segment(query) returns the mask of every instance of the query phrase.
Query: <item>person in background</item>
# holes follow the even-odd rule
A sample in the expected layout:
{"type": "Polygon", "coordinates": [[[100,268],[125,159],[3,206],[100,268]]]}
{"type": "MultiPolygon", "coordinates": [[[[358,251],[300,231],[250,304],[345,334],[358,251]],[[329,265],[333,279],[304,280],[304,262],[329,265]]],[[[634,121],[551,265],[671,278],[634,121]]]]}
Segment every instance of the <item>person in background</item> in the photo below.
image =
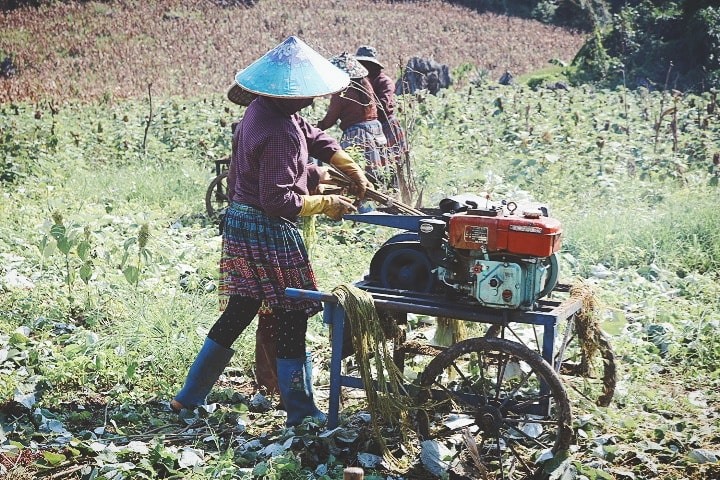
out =
{"type": "Polygon", "coordinates": [[[374,47],[365,45],[358,48],[355,57],[368,71],[368,77],[379,104],[378,118],[382,125],[384,134],[387,140],[387,147],[386,151],[387,161],[396,168],[403,164],[403,160],[408,151],[407,143],[404,131],[395,115],[396,109],[395,83],[388,75],[383,72],[384,66],[377,58],[377,52],[374,47]]]}
{"type": "Polygon", "coordinates": [[[377,105],[371,84],[366,77],[368,70],[346,51],[329,59],[329,61],[349,75],[351,80],[350,86],[346,90],[332,95],[326,116],[318,122],[317,127],[325,131],[340,121],[339,127],[343,132],[340,143],[344,150],[356,146],[364,155],[366,172],[376,185],[383,176],[380,168],[385,165],[385,158],[381,154],[387,143],[381,124],[378,119],[378,112],[377,105]]]}
{"type": "Polygon", "coordinates": [[[258,96],[247,107],[242,121],[235,130],[232,141],[238,146],[232,155],[228,182],[233,184],[231,203],[226,213],[220,264],[220,292],[223,311],[208,333],[204,343],[189,370],[183,386],[169,405],[176,411],[201,405],[233,355],[232,345],[256,315],[263,300],[278,319],[276,346],[276,365],[280,395],[287,412],[286,426],[296,426],[308,416],[323,424],[327,418],[317,407],[313,399],[310,355],[306,348],[307,318],[323,309],[320,301],[291,298],[284,293],[287,287],[317,291],[316,279],[297,225],[297,217],[324,214],[335,220],[356,209],[346,196],[316,194],[323,172],[307,161],[310,156],[333,165],[353,180],[355,195],[360,199],[371,185],[361,168],[342,149],[337,141],[302,118],[297,112],[313,103],[313,98],[332,94],[345,89],[349,83],[349,77],[297,37],[291,36],[237,74],[235,80],[239,87],[258,96]]]}

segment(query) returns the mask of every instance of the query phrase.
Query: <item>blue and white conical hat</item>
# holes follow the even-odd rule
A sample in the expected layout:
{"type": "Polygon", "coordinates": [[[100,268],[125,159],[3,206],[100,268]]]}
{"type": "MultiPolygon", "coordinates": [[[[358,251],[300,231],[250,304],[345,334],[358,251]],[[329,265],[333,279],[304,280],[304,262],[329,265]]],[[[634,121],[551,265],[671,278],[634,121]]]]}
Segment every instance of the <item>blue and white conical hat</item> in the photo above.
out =
{"type": "Polygon", "coordinates": [[[339,69],[297,37],[291,36],[243,70],[237,73],[235,77],[236,83],[245,90],[263,96],[283,98],[310,98],[323,96],[341,91],[349,85],[350,81],[348,74],[339,69]]]}

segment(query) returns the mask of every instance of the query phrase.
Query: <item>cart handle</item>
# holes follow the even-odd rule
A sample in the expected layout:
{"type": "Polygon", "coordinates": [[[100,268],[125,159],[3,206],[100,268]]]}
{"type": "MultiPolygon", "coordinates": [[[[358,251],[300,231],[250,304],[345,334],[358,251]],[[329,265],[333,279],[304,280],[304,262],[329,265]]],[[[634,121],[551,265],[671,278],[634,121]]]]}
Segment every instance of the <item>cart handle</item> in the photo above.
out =
{"type": "Polygon", "coordinates": [[[285,290],[286,295],[291,298],[314,300],[336,304],[338,303],[338,299],[333,295],[328,293],[312,290],[307,290],[287,287],[285,290]]]}

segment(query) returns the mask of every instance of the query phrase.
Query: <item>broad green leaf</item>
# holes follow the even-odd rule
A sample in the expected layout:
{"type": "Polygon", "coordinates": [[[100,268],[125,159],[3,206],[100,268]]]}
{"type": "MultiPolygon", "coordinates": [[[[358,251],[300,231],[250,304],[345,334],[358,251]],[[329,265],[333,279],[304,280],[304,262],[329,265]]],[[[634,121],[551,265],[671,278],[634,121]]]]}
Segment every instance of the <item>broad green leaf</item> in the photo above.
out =
{"type": "Polygon", "coordinates": [[[139,271],[137,267],[133,266],[128,266],[122,271],[127,281],[132,285],[136,285],[138,281],[139,277],[139,271]]]}
{"type": "Polygon", "coordinates": [[[79,449],[71,447],[69,447],[65,450],[73,457],[77,457],[81,455],[82,453],[79,449]]]}
{"type": "Polygon", "coordinates": [[[92,276],[92,263],[91,261],[87,261],[80,267],[79,271],[79,275],[82,281],[87,285],[89,281],[92,276]]]}
{"type": "Polygon", "coordinates": [[[57,240],[66,236],[66,228],[62,225],[55,224],[51,227],[50,232],[50,234],[57,240]]]}
{"type": "Polygon", "coordinates": [[[252,473],[255,478],[261,478],[265,476],[268,472],[269,470],[268,465],[264,462],[262,462],[254,466],[252,473]]]}
{"type": "Polygon", "coordinates": [[[137,362],[132,362],[127,366],[126,371],[126,378],[128,379],[132,379],[138,366],[137,362]]]}
{"type": "Polygon", "coordinates": [[[9,344],[11,345],[15,345],[24,344],[28,342],[29,342],[29,338],[25,335],[17,331],[12,333],[9,339],[9,344]]]}
{"type": "Polygon", "coordinates": [[[720,462],[720,449],[713,450],[709,449],[693,449],[688,453],[688,457],[694,462],[699,463],[713,463],[720,462]]]}
{"type": "Polygon", "coordinates": [[[72,247],[72,243],[67,237],[63,236],[57,239],[57,246],[60,251],[64,254],[67,255],[70,251],[72,247]]]}
{"type": "Polygon", "coordinates": [[[120,268],[123,268],[125,265],[130,255],[127,249],[123,253],[120,264],[120,268]]]}
{"type": "Polygon", "coordinates": [[[130,441],[127,446],[128,450],[135,453],[146,455],[150,452],[150,450],[146,442],[136,441],[130,441]]]}
{"type": "Polygon", "coordinates": [[[44,460],[48,462],[51,465],[56,466],[67,460],[66,455],[56,453],[49,451],[44,451],[43,456],[44,460]]]}
{"type": "Polygon", "coordinates": [[[53,237],[50,241],[50,239],[43,245],[42,250],[42,255],[44,258],[48,258],[52,256],[57,250],[57,242],[53,237]]]}
{"type": "Polygon", "coordinates": [[[192,467],[197,465],[201,465],[205,462],[202,457],[202,450],[198,449],[190,448],[185,448],[181,451],[181,455],[178,461],[178,463],[181,468],[185,468],[192,467]]]}
{"type": "Polygon", "coordinates": [[[82,241],[78,243],[77,250],[77,254],[80,259],[84,261],[87,260],[88,254],[90,251],[91,247],[88,241],[82,241]]]}

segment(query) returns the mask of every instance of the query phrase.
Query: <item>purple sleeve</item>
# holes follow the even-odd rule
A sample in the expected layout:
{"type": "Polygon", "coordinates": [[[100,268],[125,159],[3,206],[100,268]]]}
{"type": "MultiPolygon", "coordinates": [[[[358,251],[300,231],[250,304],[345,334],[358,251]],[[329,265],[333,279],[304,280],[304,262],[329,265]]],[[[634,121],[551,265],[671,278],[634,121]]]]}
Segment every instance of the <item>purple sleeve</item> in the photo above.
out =
{"type": "Polygon", "coordinates": [[[300,168],[307,168],[300,160],[300,150],[299,139],[284,132],[279,132],[269,137],[264,149],[260,152],[259,159],[260,173],[259,196],[260,206],[268,215],[291,218],[296,218],[302,206],[302,198],[293,188],[300,173],[300,168]]]}
{"type": "Polygon", "coordinates": [[[389,76],[381,73],[377,78],[375,85],[375,92],[377,96],[381,107],[382,113],[378,112],[381,117],[386,121],[387,121],[386,117],[393,116],[395,109],[395,97],[394,93],[395,87],[394,83],[389,76]]]}
{"type": "Polygon", "coordinates": [[[307,186],[310,193],[311,193],[317,189],[320,183],[320,176],[321,172],[318,165],[313,164],[308,164],[308,169],[307,186]]]}
{"type": "Polygon", "coordinates": [[[333,94],[331,98],[330,103],[328,109],[324,118],[318,122],[317,127],[320,129],[325,130],[333,126],[337,121],[340,118],[341,108],[340,96],[337,94],[333,94]]]}
{"type": "Polygon", "coordinates": [[[322,130],[312,125],[303,118],[297,115],[297,121],[307,140],[308,152],[310,156],[316,158],[322,162],[329,163],[330,159],[337,151],[341,150],[339,143],[332,137],[322,130]]]}

